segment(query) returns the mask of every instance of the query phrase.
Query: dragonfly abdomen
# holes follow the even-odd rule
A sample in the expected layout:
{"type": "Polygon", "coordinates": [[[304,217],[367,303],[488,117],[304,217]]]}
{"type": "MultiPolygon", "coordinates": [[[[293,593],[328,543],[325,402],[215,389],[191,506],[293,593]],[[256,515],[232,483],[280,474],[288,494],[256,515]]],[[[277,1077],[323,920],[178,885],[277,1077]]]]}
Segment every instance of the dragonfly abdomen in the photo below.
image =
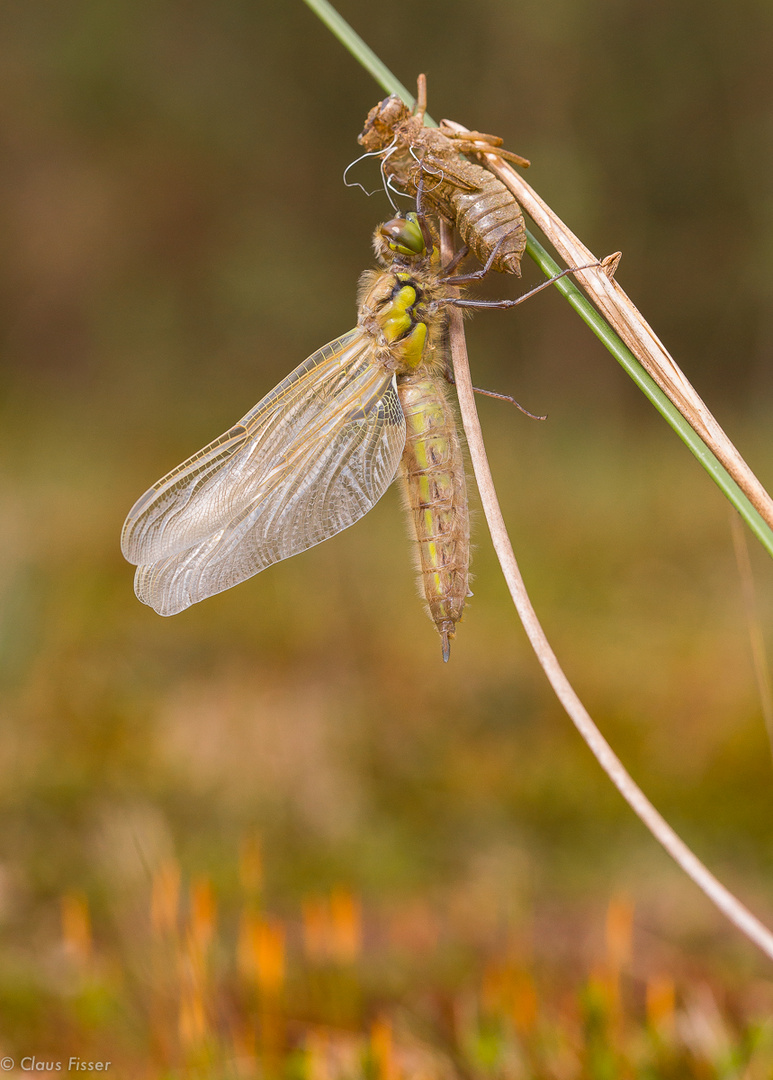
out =
{"type": "Polygon", "coordinates": [[[454,188],[449,194],[449,199],[454,211],[453,220],[466,244],[470,247],[481,264],[485,264],[492,252],[496,249],[495,268],[520,276],[520,262],[526,247],[525,223],[518,203],[497,177],[481,167],[470,163],[470,169],[474,171],[479,184],[479,190],[470,192],[454,188]]]}
{"type": "Polygon", "coordinates": [[[406,422],[406,442],[401,465],[401,472],[406,500],[418,547],[418,566],[422,588],[430,613],[443,642],[443,657],[447,661],[456,624],[461,617],[469,585],[470,539],[464,464],[454,416],[444,391],[436,377],[424,375],[406,375],[398,379],[398,390],[406,422]]]}

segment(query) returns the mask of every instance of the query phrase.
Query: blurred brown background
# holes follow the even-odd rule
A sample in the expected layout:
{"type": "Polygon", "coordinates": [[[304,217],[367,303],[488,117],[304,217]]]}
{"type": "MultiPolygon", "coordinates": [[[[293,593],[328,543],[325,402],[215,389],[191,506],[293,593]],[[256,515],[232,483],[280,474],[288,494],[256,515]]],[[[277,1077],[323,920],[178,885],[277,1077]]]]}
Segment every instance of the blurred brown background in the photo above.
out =
{"type": "MultiPolygon", "coordinates": [[[[511,933],[562,965],[593,949],[609,896],[623,891],[635,898],[642,954],[702,958],[740,982],[761,966],[631,818],[553,700],[506,599],[480,514],[475,518],[475,593],[447,664],[417,597],[400,501],[392,490],[365,520],[337,538],[169,621],[137,603],[117,542],[125,512],[150,483],[234,421],[309,353],[354,324],[357,274],[372,264],[370,235],[389,205],[341,183],[368,110],[383,94],[301,2],[72,0],[67,5],[5,5],[0,13],[0,308],[3,322],[0,487],[0,846],[0,943],[10,974],[0,996],[10,1009],[22,984],[35,996],[58,931],[57,898],[71,889],[85,893],[106,942],[164,858],[211,880],[227,902],[243,837],[261,837],[268,893],[278,910],[343,881],[371,911],[429,908],[456,942],[493,942],[511,933]]],[[[767,3],[525,0],[369,5],[341,1],[339,9],[407,86],[427,72],[430,113],[495,133],[533,162],[528,179],[596,253],[624,252],[619,278],[762,479],[770,487],[773,335],[773,8],[767,3]]],[[[726,502],[583,325],[551,293],[515,311],[478,314],[467,331],[476,379],[550,416],[539,425],[490,400],[480,404],[495,475],[533,599],[571,679],[632,772],[689,842],[763,916],[771,917],[771,756],[754,680],[726,502]]],[[[768,629],[773,574],[750,539],[759,607],[768,629]]],[[[376,171],[363,162],[356,177],[376,189],[376,171]]],[[[519,286],[499,279],[487,288],[506,296],[519,286]]]]}

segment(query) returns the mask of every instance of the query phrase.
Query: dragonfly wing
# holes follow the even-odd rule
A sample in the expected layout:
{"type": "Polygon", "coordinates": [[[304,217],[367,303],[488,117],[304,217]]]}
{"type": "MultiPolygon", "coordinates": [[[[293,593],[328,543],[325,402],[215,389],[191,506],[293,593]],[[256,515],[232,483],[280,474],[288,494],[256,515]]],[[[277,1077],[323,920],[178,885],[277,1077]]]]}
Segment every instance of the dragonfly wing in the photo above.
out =
{"type": "Polygon", "coordinates": [[[161,614],[171,615],[333,535],[357,521],[376,503],[393,479],[405,444],[405,423],[393,376],[372,362],[370,339],[357,330],[314,354],[229,431],[155,485],[133,508],[124,527],[123,552],[139,565],[134,582],[138,597],[161,614]]]}
{"type": "Polygon", "coordinates": [[[131,508],[123,528],[121,542],[125,558],[135,564],[151,563],[190,547],[227,525],[254,496],[260,485],[281,481],[282,465],[292,441],[312,431],[315,422],[336,408],[334,399],[340,395],[342,407],[346,405],[347,383],[355,399],[363,381],[369,383],[375,374],[386,382],[386,374],[373,371],[368,364],[367,338],[357,329],[319,350],[291,373],[234,426],[153,485],[131,508]]]}

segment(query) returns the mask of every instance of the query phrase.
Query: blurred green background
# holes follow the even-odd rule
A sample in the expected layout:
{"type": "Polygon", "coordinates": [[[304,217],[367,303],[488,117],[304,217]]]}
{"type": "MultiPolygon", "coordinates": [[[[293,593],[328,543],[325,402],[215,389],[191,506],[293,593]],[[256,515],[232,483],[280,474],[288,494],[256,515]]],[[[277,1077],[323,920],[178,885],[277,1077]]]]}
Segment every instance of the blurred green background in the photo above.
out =
{"type": "MultiPolygon", "coordinates": [[[[67,5],[4,5],[0,15],[0,305],[3,315],[0,552],[0,934],[9,1016],[28,1015],[13,996],[23,983],[34,1001],[59,945],[58,898],[74,890],[88,895],[96,934],[109,944],[165,859],[211,881],[227,904],[244,836],[261,837],[267,894],[279,912],[343,882],[375,913],[424,905],[456,944],[487,949],[514,933],[527,952],[562,971],[593,961],[610,895],[634,898],[638,962],[696,966],[735,986],[769,975],[763,963],[666,859],[618,798],[554,701],[511,609],[479,513],[475,514],[474,593],[447,666],[416,592],[409,542],[396,490],[349,532],[169,621],[139,604],[117,542],[125,512],[150,483],[233,422],[310,352],[354,324],[357,274],[372,264],[370,233],[391,212],[380,190],[370,198],[341,182],[369,108],[383,95],[300,1],[71,0],[67,5]]],[[[767,486],[771,486],[773,381],[773,6],[759,0],[733,5],[693,0],[488,0],[366,5],[342,0],[338,8],[407,86],[427,72],[430,113],[502,135],[506,146],[532,159],[528,180],[597,254],[624,251],[618,277],[767,486]]],[[[528,586],[570,679],[638,781],[709,865],[762,916],[772,919],[771,755],[755,684],[727,505],[707,477],[562,300],[551,292],[515,311],[478,314],[467,329],[475,380],[550,416],[540,425],[491,400],[479,403],[495,476],[528,586]]],[[[751,540],[758,608],[768,629],[773,574],[751,540]]],[[[355,176],[375,190],[377,170],[362,162],[355,176]]],[[[519,285],[498,278],[487,294],[514,295],[519,285]]]]}

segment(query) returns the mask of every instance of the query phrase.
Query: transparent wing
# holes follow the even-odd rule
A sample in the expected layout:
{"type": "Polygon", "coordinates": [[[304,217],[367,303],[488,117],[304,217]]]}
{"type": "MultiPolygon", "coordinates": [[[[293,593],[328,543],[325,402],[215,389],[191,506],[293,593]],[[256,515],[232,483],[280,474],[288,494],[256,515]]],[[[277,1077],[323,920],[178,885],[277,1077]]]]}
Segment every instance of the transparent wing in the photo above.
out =
{"type": "Polygon", "coordinates": [[[122,549],[127,560],[139,564],[134,582],[138,597],[162,615],[171,615],[347,528],[372,508],[394,478],[405,444],[405,423],[393,376],[372,362],[372,339],[355,329],[312,355],[260,402],[239,423],[167,475],[142,496],[129,513],[122,534],[122,549]]]}

